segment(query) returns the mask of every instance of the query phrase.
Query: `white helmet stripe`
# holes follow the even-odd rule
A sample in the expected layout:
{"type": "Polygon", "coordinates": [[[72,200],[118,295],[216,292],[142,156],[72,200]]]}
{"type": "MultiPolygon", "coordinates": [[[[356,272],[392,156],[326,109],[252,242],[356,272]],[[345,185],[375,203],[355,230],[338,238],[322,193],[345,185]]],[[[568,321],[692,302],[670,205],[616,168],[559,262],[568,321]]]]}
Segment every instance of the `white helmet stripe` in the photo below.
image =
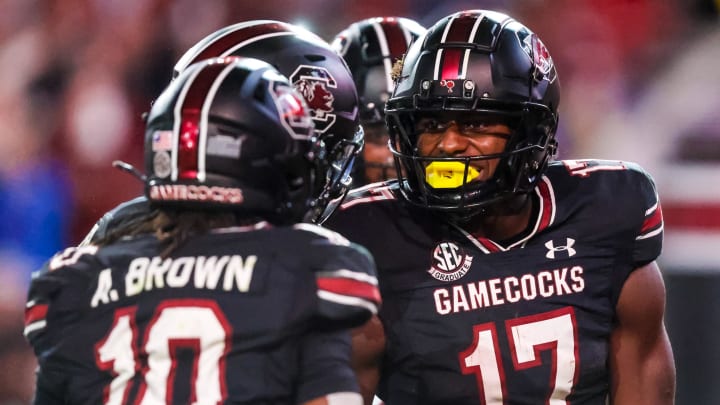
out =
{"type": "MultiPolygon", "coordinates": [[[[442,48],[437,51],[436,56],[435,63],[434,67],[433,80],[439,80],[440,76],[440,69],[442,60],[443,50],[442,48]]],[[[448,22],[445,27],[445,29],[441,38],[441,43],[445,43],[452,24],[457,17],[452,17],[448,22]]]]}
{"type": "Polygon", "coordinates": [[[294,32],[274,32],[276,33],[271,33],[254,37],[245,41],[241,42],[225,51],[219,56],[227,56],[231,55],[238,50],[250,44],[269,38],[283,36],[294,35],[298,34],[294,32]]]}
{"type": "MultiPolygon", "coordinates": [[[[470,53],[470,49],[465,50],[461,71],[461,75],[460,78],[467,78],[467,73],[468,64],[470,53]]],[[[483,16],[481,14],[475,21],[471,30],[470,34],[468,38],[468,42],[472,42],[472,41],[476,34],[480,24],[483,20],[483,16]]]]}
{"type": "Polygon", "coordinates": [[[225,78],[234,68],[234,64],[230,63],[223,71],[222,70],[211,86],[203,103],[199,128],[198,145],[198,173],[197,178],[199,182],[204,182],[206,178],[206,152],[208,125],[208,119],[209,111],[218,89],[225,78]]]}
{"type": "Polygon", "coordinates": [[[408,48],[413,41],[412,33],[407,27],[401,24],[400,23],[400,27],[402,31],[405,38],[405,42],[408,46],[408,48]]]}
{"type": "MultiPolygon", "coordinates": [[[[209,110],[221,83],[236,65],[232,63],[209,63],[193,71],[191,76],[183,86],[174,106],[172,173],[171,179],[175,181],[179,178],[182,170],[195,171],[195,178],[202,183],[206,178],[205,163],[205,157],[207,138],[209,110]],[[186,162],[181,161],[180,148],[182,132],[189,129],[183,126],[189,123],[196,125],[197,137],[194,144],[188,144],[195,156],[195,161],[186,162]],[[185,115],[191,114],[190,119],[185,115]]],[[[187,160],[191,159],[188,155],[187,160]]]]}
{"type": "MultiPolygon", "coordinates": [[[[467,42],[472,42],[484,17],[481,15],[477,16],[473,16],[474,20],[471,26],[468,23],[467,18],[464,18],[458,23],[460,15],[452,17],[446,25],[441,40],[441,44],[458,41],[467,42]]],[[[467,72],[471,50],[465,49],[460,60],[460,65],[457,74],[460,79],[467,77],[467,72]]],[[[443,71],[444,55],[444,49],[437,50],[433,79],[437,80],[441,79],[441,75],[443,71]]],[[[453,55],[452,60],[456,62],[459,55],[453,55]]]]}
{"type": "Polygon", "coordinates": [[[202,69],[197,69],[185,83],[175,103],[173,114],[172,148],[171,155],[171,164],[172,168],[171,175],[171,180],[176,181],[179,175],[178,164],[180,133],[182,121],[182,107],[187,96],[188,91],[197,77],[200,73],[202,69]]]}
{"type": "Polygon", "coordinates": [[[387,57],[390,53],[386,34],[380,21],[374,21],[372,25],[377,37],[383,59],[384,69],[385,69],[386,87],[388,92],[392,92],[393,88],[393,82],[391,77],[392,65],[392,61],[387,57]]]}

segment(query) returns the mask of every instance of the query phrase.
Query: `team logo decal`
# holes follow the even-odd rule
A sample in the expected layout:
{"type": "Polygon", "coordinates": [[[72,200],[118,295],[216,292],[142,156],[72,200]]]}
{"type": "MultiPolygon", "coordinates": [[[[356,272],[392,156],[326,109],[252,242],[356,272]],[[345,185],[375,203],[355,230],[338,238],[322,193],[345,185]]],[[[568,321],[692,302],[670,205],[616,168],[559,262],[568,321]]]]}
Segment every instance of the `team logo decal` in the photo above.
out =
{"type": "Polygon", "coordinates": [[[224,135],[220,133],[208,136],[206,150],[207,155],[210,155],[234,159],[240,158],[242,150],[242,145],[247,138],[247,136],[238,136],[224,135]]]}
{"type": "Polygon", "coordinates": [[[336,114],[333,113],[334,109],[334,96],[331,90],[337,88],[337,83],[330,73],[325,68],[307,65],[300,65],[291,76],[290,79],[294,86],[304,98],[311,111],[311,117],[315,124],[315,131],[320,134],[324,133],[336,122],[336,114]]]}
{"type": "Polygon", "coordinates": [[[280,121],[294,139],[309,139],[313,134],[313,122],[309,117],[307,110],[307,105],[297,94],[293,89],[280,82],[272,82],[272,89],[271,93],[279,114],[280,121]]]}
{"type": "Polygon", "coordinates": [[[173,141],[173,132],[169,130],[157,130],[153,132],[152,139],[152,151],[155,152],[164,151],[168,151],[172,149],[173,141]]]}
{"type": "Polygon", "coordinates": [[[572,257],[576,254],[576,250],[573,247],[575,243],[575,240],[571,238],[566,238],[566,244],[564,245],[555,246],[553,239],[545,243],[545,247],[549,250],[546,254],[546,258],[551,259],[555,259],[558,252],[566,252],[568,257],[572,257]]]}
{"type": "Polygon", "coordinates": [[[169,151],[160,151],[155,153],[153,157],[153,170],[156,177],[162,178],[166,178],[171,175],[172,170],[171,157],[169,151]]]}
{"type": "Polygon", "coordinates": [[[171,175],[172,165],[170,152],[173,144],[173,133],[169,130],[158,130],[153,133],[152,138],[153,164],[153,169],[154,175],[160,178],[165,178],[171,175]]]}
{"type": "Polygon", "coordinates": [[[431,276],[441,281],[456,281],[465,275],[469,270],[472,263],[473,257],[466,254],[460,247],[453,243],[449,242],[443,242],[436,246],[432,253],[433,261],[433,266],[427,271],[431,276]]]}
{"type": "Polygon", "coordinates": [[[557,77],[555,66],[547,48],[537,35],[528,32],[524,32],[525,35],[521,38],[522,47],[531,59],[535,69],[534,74],[535,80],[540,81],[546,79],[550,82],[554,82],[557,77]]]}
{"type": "Polygon", "coordinates": [[[444,79],[439,82],[440,86],[445,87],[446,87],[449,94],[452,93],[453,93],[453,89],[455,85],[455,82],[452,80],[446,80],[444,79]]]}

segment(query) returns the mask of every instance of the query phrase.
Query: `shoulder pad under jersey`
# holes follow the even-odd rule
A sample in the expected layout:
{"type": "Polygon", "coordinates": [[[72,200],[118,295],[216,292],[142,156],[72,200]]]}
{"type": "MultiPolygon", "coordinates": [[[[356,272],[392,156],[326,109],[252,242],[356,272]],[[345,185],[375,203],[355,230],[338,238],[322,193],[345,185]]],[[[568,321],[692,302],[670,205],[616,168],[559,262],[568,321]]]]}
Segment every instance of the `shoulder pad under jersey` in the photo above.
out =
{"type": "Polygon", "coordinates": [[[142,196],[122,203],[106,213],[93,227],[80,244],[82,246],[91,244],[106,237],[109,231],[127,222],[145,215],[150,211],[150,204],[146,197],[142,196]]]}

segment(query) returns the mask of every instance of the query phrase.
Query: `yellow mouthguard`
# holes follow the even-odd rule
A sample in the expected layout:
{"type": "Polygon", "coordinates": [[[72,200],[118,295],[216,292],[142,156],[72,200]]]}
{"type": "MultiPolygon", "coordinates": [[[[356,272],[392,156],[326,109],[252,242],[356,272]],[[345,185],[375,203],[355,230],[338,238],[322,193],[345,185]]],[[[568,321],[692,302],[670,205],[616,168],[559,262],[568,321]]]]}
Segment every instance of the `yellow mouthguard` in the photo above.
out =
{"type": "MultiPolygon", "coordinates": [[[[430,163],[425,169],[426,175],[426,182],[434,188],[456,188],[463,185],[463,179],[465,171],[465,164],[460,162],[449,162],[438,161],[430,163]]],[[[466,183],[479,176],[479,172],[471,166],[469,166],[466,183]]]]}

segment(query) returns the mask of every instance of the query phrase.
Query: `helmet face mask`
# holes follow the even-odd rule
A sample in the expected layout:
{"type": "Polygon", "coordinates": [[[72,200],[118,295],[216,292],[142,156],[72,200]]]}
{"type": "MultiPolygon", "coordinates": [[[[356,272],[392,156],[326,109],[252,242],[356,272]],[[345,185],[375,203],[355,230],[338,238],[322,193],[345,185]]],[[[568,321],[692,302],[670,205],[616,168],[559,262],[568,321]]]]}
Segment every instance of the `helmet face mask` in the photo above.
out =
{"type": "Polygon", "coordinates": [[[364,144],[363,128],[359,126],[352,140],[347,140],[343,139],[333,145],[332,149],[326,151],[327,155],[324,160],[330,162],[330,167],[325,171],[326,175],[324,178],[325,184],[318,200],[319,210],[317,215],[312,220],[317,223],[322,223],[329,218],[332,214],[341,204],[345,196],[352,186],[354,169],[358,156],[362,149],[364,144]]]}
{"type": "Polygon", "coordinates": [[[187,68],[167,87],[154,104],[147,118],[145,142],[146,194],[152,204],[160,206],[202,209],[225,209],[263,218],[275,223],[288,223],[302,221],[319,213],[323,209],[317,199],[324,184],[325,164],[315,158],[325,154],[324,146],[315,133],[308,107],[286,78],[265,62],[249,58],[215,58],[196,63],[187,68]]]}
{"type": "Polygon", "coordinates": [[[542,42],[527,28],[503,14],[478,10],[455,13],[439,21],[411,47],[403,62],[395,90],[386,107],[387,123],[391,138],[391,150],[397,162],[403,169],[400,178],[401,194],[411,203],[435,210],[467,213],[514,196],[531,193],[556,151],[554,136],[558,119],[559,85],[554,65],[542,42]],[[490,156],[424,157],[419,154],[417,144],[419,134],[418,121],[429,117],[445,122],[455,120],[500,122],[508,124],[512,132],[502,153],[490,156]],[[455,165],[451,175],[457,178],[449,187],[433,187],[427,180],[427,167],[436,160],[440,166],[455,165]],[[472,162],[497,158],[497,167],[489,179],[472,181],[472,162]]]}
{"type": "Polygon", "coordinates": [[[183,55],[175,66],[175,76],[193,63],[211,57],[237,56],[256,58],[268,63],[289,79],[293,87],[304,97],[314,124],[316,137],[322,143],[324,151],[316,157],[326,167],[326,172],[318,181],[325,181],[318,195],[316,203],[318,214],[314,221],[321,222],[332,213],[325,208],[331,200],[344,197],[351,182],[350,172],[363,145],[363,135],[359,120],[358,98],[351,74],[342,58],[333,51],[330,45],[314,34],[302,28],[279,21],[265,20],[254,20],[228,26],[205,37],[183,55]]]}

